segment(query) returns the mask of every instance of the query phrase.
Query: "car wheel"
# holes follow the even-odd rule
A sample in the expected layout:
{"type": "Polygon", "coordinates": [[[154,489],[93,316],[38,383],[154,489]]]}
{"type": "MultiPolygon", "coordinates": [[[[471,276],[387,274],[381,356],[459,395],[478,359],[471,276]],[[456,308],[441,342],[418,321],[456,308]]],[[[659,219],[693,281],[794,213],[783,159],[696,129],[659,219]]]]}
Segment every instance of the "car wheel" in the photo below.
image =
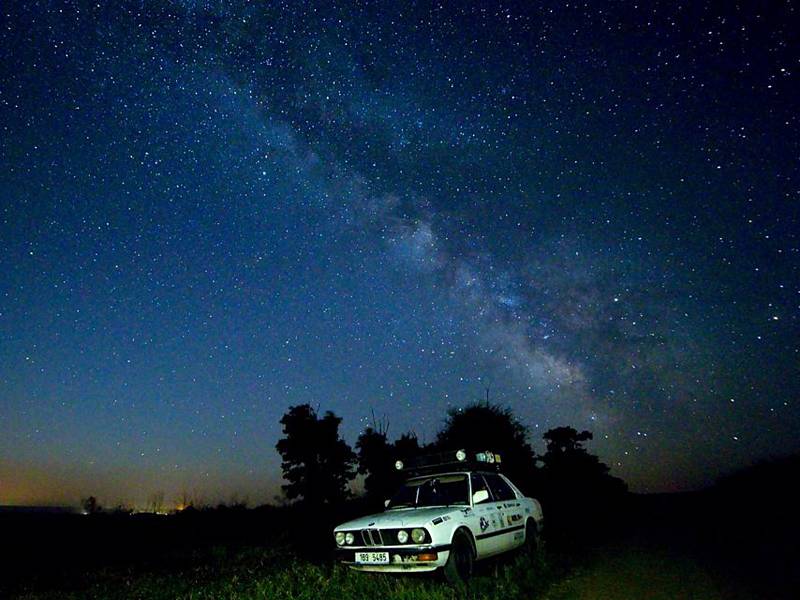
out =
{"type": "Polygon", "coordinates": [[[539,551],[540,543],[537,526],[533,520],[529,519],[526,524],[525,533],[524,550],[526,554],[533,556],[539,551]]]}
{"type": "Polygon", "coordinates": [[[443,570],[446,580],[453,585],[458,585],[466,583],[472,574],[473,566],[473,555],[472,546],[465,533],[459,531],[455,534],[452,542],[449,556],[443,570]]]}

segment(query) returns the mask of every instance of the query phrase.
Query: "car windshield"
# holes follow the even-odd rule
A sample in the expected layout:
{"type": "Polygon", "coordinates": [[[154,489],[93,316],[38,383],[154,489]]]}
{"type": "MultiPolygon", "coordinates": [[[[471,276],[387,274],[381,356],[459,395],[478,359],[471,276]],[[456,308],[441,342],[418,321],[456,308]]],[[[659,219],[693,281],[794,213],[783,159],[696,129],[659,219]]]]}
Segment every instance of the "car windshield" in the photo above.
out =
{"type": "Polygon", "coordinates": [[[434,476],[409,480],[404,484],[390,501],[386,508],[399,508],[453,505],[469,505],[467,476],[463,474],[452,474],[448,475],[434,476]]]}

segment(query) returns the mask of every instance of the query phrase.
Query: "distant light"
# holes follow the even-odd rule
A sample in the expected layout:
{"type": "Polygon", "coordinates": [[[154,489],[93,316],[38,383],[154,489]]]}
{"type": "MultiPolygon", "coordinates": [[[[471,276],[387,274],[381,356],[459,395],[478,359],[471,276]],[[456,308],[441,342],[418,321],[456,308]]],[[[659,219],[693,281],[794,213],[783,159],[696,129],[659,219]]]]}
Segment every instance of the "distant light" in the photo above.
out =
{"type": "Polygon", "coordinates": [[[402,470],[404,465],[404,464],[401,460],[397,460],[395,463],[395,466],[396,470],[402,470]]]}
{"type": "Polygon", "coordinates": [[[495,456],[493,452],[487,451],[485,452],[486,458],[486,462],[490,463],[490,464],[495,462],[495,456]]]}
{"type": "Polygon", "coordinates": [[[459,450],[456,452],[456,456],[457,460],[462,462],[466,460],[466,452],[463,450],[459,450]]]}

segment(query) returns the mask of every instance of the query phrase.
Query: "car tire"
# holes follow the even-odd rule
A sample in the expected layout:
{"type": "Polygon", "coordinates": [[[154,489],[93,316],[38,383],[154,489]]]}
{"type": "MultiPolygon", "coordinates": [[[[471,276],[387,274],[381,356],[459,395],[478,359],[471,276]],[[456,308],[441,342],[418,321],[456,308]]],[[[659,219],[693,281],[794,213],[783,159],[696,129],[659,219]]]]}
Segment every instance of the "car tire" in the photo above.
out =
{"type": "Polygon", "coordinates": [[[466,534],[461,531],[457,531],[454,536],[452,542],[449,557],[443,569],[444,576],[449,583],[456,586],[465,584],[468,581],[472,574],[474,559],[472,545],[466,534]]]}
{"type": "Polygon", "coordinates": [[[528,519],[525,530],[524,551],[528,556],[534,556],[538,553],[540,546],[540,540],[537,525],[533,519],[528,519]]]}

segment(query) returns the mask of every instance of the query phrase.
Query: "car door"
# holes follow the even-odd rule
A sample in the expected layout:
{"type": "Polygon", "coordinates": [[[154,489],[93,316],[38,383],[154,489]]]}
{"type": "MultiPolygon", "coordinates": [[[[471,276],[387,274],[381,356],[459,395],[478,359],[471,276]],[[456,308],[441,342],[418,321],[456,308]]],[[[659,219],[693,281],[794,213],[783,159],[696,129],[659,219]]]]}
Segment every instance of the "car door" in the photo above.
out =
{"type": "Polygon", "coordinates": [[[504,551],[498,536],[503,533],[502,503],[498,504],[493,496],[490,488],[481,473],[471,473],[471,480],[473,499],[476,492],[485,490],[488,494],[488,498],[478,503],[473,502],[473,510],[479,522],[479,530],[475,534],[478,557],[483,558],[504,551]]]}
{"type": "Polygon", "coordinates": [[[493,545],[495,552],[502,552],[521,545],[524,540],[524,519],[523,515],[524,507],[514,491],[501,475],[493,473],[486,473],[484,477],[492,493],[495,509],[500,521],[500,528],[496,535],[496,541],[493,545]]]}

